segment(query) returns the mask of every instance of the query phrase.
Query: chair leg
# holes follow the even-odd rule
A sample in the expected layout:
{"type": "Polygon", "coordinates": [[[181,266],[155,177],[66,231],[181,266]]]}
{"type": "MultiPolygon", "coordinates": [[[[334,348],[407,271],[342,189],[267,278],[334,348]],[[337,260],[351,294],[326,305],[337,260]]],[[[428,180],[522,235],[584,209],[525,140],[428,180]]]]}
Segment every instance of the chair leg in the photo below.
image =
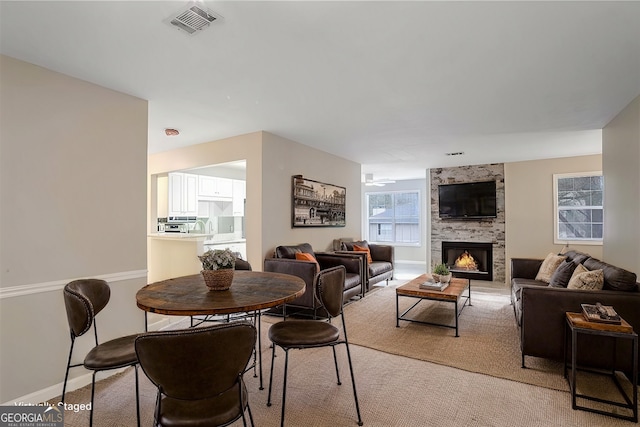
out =
{"type": "Polygon", "coordinates": [[[92,381],[91,398],[90,421],[89,426],[92,427],[93,423],[94,400],[95,390],[95,378],[97,371],[93,371],[92,377],[92,381]]]}
{"type": "Polygon", "coordinates": [[[336,372],[337,380],[337,384],[340,385],[341,385],[341,383],[338,365],[336,351],[335,346],[332,346],[334,360],[336,372]]]}
{"type": "Polygon", "coordinates": [[[286,393],[287,381],[288,363],[289,349],[285,349],[285,364],[284,371],[283,390],[282,397],[281,420],[281,427],[285,426],[284,425],[285,411],[286,393]]]}
{"type": "Polygon", "coordinates": [[[136,398],[136,405],[137,423],[137,427],[140,427],[140,411],[139,390],[139,385],[138,368],[138,364],[134,365],[135,372],[135,376],[136,398]]]}
{"type": "Polygon", "coordinates": [[[71,344],[69,353],[67,366],[65,376],[63,387],[62,396],[61,402],[64,403],[65,399],[66,388],[68,379],[69,371],[71,366],[71,362],[72,354],[74,346],[74,338],[72,334],[71,337],[71,344]]]}
{"type": "Polygon", "coordinates": [[[269,384],[268,397],[267,406],[270,407],[271,405],[271,394],[272,390],[273,374],[273,369],[275,357],[275,351],[276,345],[272,343],[272,356],[270,373],[269,384]]]}
{"type": "Polygon", "coordinates": [[[249,403],[247,401],[247,413],[248,411],[251,426],[254,427],[254,422],[252,414],[249,403]]]}
{"type": "Polygon", "coordinates": [[[360,426],[364,425],[363,424],[361,417],[359,405],[356,388],[355,380],[350,353],[349,346],[347,341],[345,341],[345,343],[349,365],[352,383],[354,395],[355,404],[357,412],[358,420],[357,424],[360,426]]]}

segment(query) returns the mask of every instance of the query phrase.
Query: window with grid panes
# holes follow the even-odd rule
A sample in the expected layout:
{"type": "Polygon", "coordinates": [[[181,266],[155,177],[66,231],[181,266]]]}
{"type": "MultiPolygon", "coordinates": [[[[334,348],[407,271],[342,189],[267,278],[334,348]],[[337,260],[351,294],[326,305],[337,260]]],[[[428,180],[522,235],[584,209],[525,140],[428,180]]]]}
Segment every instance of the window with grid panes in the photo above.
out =
{"type": "Polygon", "coordinates": [[[602,244],[603,234],[603,210],[604,186],[602,173],[598,172],[559,174],[554,174],[554,210],[555,214],[554,225],[554,242],[558,244],[602,244]]]}
{"type": "Polygon", "coordinates": [[[400,191],[396,192],[383,192],[367,193],[366,197],[368,217],[367,240],[373,243],[400,244],[414,245],[420,243],[420,203],[418,191],[400,191]]]}

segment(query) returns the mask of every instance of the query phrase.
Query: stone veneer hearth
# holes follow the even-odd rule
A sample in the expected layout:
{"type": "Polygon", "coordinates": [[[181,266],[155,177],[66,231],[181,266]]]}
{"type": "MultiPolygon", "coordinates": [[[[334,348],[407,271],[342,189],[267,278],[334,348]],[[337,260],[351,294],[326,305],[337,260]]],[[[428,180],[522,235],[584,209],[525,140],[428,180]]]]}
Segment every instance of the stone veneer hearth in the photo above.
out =
{"type": "Polygon", "coordinates": [[[493,242],[493,281],[505,282],[505,214],[504,165],[500,163],[446,168],[434,168],[430,170],[431,196],[431,263],[440,263],[442,259],[442,241],[487,242],[493,242]],[[468,220],[446,219],[440,219],[438,213],[438,184],[445,184],[487,181],[496,180],[497,201],[497,218],[468,220]]]}

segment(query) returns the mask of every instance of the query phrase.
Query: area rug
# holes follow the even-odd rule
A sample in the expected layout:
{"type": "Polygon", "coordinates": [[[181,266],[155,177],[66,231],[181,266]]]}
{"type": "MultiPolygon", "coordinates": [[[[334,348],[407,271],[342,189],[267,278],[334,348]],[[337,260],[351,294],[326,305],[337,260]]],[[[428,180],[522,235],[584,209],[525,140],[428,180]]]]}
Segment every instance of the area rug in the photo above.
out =
{"type": "MultiPolygon", "coordinates": [[[[400,321],[400,326],[396,328],[396,309],[395,286],[388,286],[369,294],[362,300],[348,305],[345,309],[348,337],[351,343],[381,351],[478,373],[558,390],[567,391],[568,387],[562,373],[562,363],[534,357],[526,357],[526,369],[522,369],[518,331],[507,291],[472,285],[471,305],[464,308],[459,318],[459,337],[455,337],[455,330],[441,327],[400,321]]],[[[454,304],[423,300],[408,315],[417,319],[432,322],[454,324],[454,304]]],[[[401,313],[418,299],[401,297],[399,301],[401,313]]]]}

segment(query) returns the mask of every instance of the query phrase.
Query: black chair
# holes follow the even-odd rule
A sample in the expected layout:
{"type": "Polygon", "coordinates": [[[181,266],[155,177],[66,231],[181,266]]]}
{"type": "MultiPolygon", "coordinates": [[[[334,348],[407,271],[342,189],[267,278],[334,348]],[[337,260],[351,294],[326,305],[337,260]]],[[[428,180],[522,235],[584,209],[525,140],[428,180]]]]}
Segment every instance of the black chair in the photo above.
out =
{"type": "Polygon", "coordinates": [[[92,426],[95,389],[95,378],[97,372],[122,368],[130,366],[135,368],[137,424],[140,427],[139,389],[137,367],[138,361],[135,351],[134,344],[137,334],[115,339],[99,344],[95,317],[101,310],[105,308],[110,298],[110,287],[104,280],[94,279],[83,279],[70,282],[64,288],[64,298],[68,321],[70,329],[71,343],[62,394],[62,400],[64,404],[67,382],[70,368],[82,366],[89,370],[93,371],[92,380],[90,420],[92,426]],[[71,361],[74,347],[75,339],[89,331],[93,325],[96,346],[89,351],[82,363],[72,365],[71,361]]]}
{"type": "Polygon", "coordinates": [[[157,388],[157,396],[154,417],[154,426],[221,426],[230,424],[241,418],[246,427],[245,412],[248,412],[252,427],[253,421],[243,375],[254,348],[256,340],[256,328],[248,322],[235,322],[182,330],[151,332],[140,335],[135,342],[136,351],[143,371],[157,388]]]}
{"type": "Polygon", "coordinates": [[[273,377],[273,367],[275,359],[276,346],[281,347],[285,352],[285,361],[281,415],[281,426],[284,425],[289,350],[332,346],[338,385],[341,385],[335,346],[345,343],[349,365],[358,420],[357,425],[363,425],[360,413],[352,364],[347,337],[343,308],[343,287],[345,271],[344,265],[324,270],[322,275],[318,275],[316,286],[317,292],[316,296],[328,314],[328,320],[293,319],[282,321],[271,326],[269,330],[269,337],[273,343],[272,359],[267,406],[271,406],[271,396],[273,377]],[[342,330],[342,340],[340,331],[337,327],[331,324],[331,318],[339,316],[341,316],[342,330]]]}

